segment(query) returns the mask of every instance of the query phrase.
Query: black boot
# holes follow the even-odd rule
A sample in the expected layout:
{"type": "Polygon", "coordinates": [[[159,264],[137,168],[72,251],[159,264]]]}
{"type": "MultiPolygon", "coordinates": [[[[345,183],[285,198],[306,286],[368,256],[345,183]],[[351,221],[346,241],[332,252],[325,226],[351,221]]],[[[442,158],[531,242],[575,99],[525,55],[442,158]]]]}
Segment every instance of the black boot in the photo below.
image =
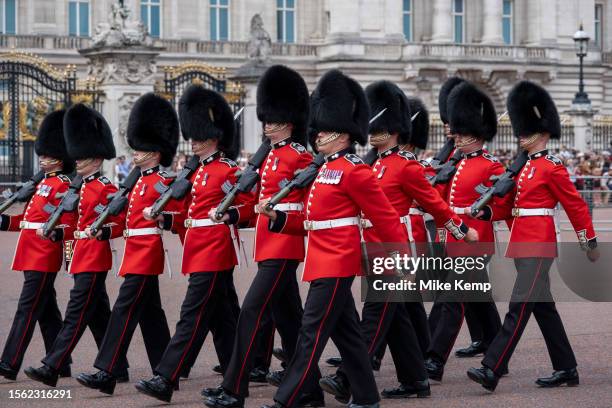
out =
{"type": "Polygon", "coordinates": [[[259,367],[255,367],[257,368],[252,369],[249,375],[249,380],[250,382],[259,383],[267,383],[267,379],[266,378],[268,374],[269,370],[265,368],[259,367]]]}
{"type": "Polygon", "coordinates": [[[222,385],[217,387],[211,388],[209,387],[202,389],[201,394],[202,397],[206,398],[219,396],[223,391],[222,385]]]}
{"type": "Polygon", "coordinates": [[[429,397],[431,394],[429,380],[424,380],[422,381],[417,381],[410,384],[406,383],[402,383],[399,387],[391,389],[384,389],[381,394],[383,398],[392,399],[396,399],[407,398],[416,395],[417,398],[422,398],[429,397]]]}
{"type": "Polygon", "coordinates": [[[266,377],[267,382],[271,385],[277,387],[279,387],[284,377],[285,371],[283,370],[280,370],[276,371],[271,371],[266,377]]]}
{"type": "Polygon", "coordinates": [[[112,395],[114,392],[115,387],[117,382],[115,377],[105,371],[101,370],[94,374],[83,373],[79,375],[76,379],[80,384],[89,388],[96,389],[105,394],[112,395]]]}
{"type": "Polygon", "coordinates": [[[376,402],[376,403],[364,405],[361,405],[352,403],[348,405],[348,408],[379,408],[380,406],[378,402],[376,402]]]}
{"type": "Polygon", "coordinates": [[[209,397],[205,399],[204,404],[209,407],[214,408],[244,408],[244,398],[240,396],[232,394],[225,390],[217,396],[209,397]]]}
{"type": "Polygon", "coordinates": [[[435,381],[441,381],[444,373],[444,363],[434,358],[430,358],[426,359],[424,363],[428,374],[429,378],[435,381]]]}
{"type": "Polygon", "coordinates": [[[488,367],[483,366],[479,368],[470,368],[467,372],[468,377],[472,380],[480,384],[489,391],[493,392],[498,384],[500,377],[496,374],[488,367]]]}
{"type": "Polygon", "coordinates": [[[156,375],[152,379],[148,380],[141,380],[135,384],[135,388],[141,393],[165,402],[169,402],[171,401],[174,389],[174,384],[162,376],[156,375]]]}
{"type": "Polygon", "coordinates": [[[565,384],[569,387],[579,386],[579,376],[576,368],[571,368],[573,369],[556,371],[549,377],[541,377],[536,380],[536,384],[541,387],[550,388],[557,387],[565,384]]]}
{"type": "Polygon", "coordinates": [[[59,372],[46,365],[44,365],[39,368],[29,367],[24,370],[24,373],[31,379],[38,382],[42,383],[51,387],[56,387],[59,376],[59,372]]]}
{"type": "Polygon", "coordinates": [[[222,365],[215,365],[212,370],[213,370],[213,372],[220,374],[224,374],[223,370],[221,366],[222,365]]]}
{"type": "Polygon", "coordinates": [[[481,341],[474,341],[467,347],[456,350],[455,356],[459,358],[466,358],[475,357],[486,352],[487,348],[481,341]]]}
{"type": "Polygon", "coordinates": [[[282,348],[274,348],[272,352],[272,355],[280,361],[284,363],[288,362],[288,357],[282,348]]]}
{"type": "Polygon", "coordinates": [[[269,404],[265,404],[260,407],[261,408],[285,408],[284,406],[277,402],[276,402],[271,405],[269,404]]]}
{"type": "Polygon", "coordinates": [[[340,357],[331,357],[326,360],[326,363],[334,367],[338,367],[340,366],[342,362],[342,358],[340,357]]]}
{"type": "Polygon", "coordinates": [[[17,377],[17,370],[13,369],[9,364],[3,361],[0,361],[0,376],[1,376],[9,380],[15,381],[17,377]]]}
{"type": "Polygon", "coordinates": [[[380,371],[381,364],[381,360],[378,357],[374,356],[371,361],[373,371],[380,371]]]}
{"type": "Polygon", "coordinates": [[[350,401],[351,394],[349,385],[345,378],[341,375],[335,374],[336,375],[324,376],[319,380],[319,384],[323,390],[328,393],[333,395],[335,399],[342,403],[346,404],[350,401]]]}

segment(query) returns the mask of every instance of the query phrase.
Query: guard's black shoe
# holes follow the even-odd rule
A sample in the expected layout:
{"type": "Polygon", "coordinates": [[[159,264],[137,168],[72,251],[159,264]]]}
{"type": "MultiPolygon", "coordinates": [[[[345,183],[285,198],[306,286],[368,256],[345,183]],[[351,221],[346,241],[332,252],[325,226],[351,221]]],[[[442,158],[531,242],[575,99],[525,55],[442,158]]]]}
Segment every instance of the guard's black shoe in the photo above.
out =
{"type": "Polygon", "coordinates": [[[51,387],[56,387],[59,376],[59,372],[46,365],[44,365],[39,368],[29,367],[24,370],[24,373],[31,379],[38,382],[42,383],[51,387]]]}
{"type": "Polygon", "coordinates": [[[267,382],[271,385],[277,387],[279,387],[284,377],[285,371],[283,370],[280,370],[276,371],[271,371],[266,377],[267,382]]]}
{"type": "Polygon", "coordinates": [[[348,405],[348,408],[379,408],[380,406],[378,402],[376,402],[376,403],[364,405],[356,404],[352,403],[348,405]]]}
{"type": "Polygon", "coordinates": [[[209,387],[202,389],[201,394],[202,397],[206,398],[219,396],[223,391],[223,390],[222,386],[214,387],[214,388],[210,387],[209,387]]]}
{"type": "Polygon", "coordinates": [[[127,383],[130,381],[129,374],[127,371],[126,372],[119,375],[116,378],[117,383],[127,383]]]}
{"type": "Polygon", "coordinates": [[[331,357],[326,360],[326,363],[331,366],[335,367],[339,367],[340,366],[342,362],[342,358],[340,357],[331,357]]]}
{"type": "Polygon", "coordinates": [[[105,394],[112,395],[114,391],[116,384],[116,378],[110,374],[105,371],[101,370],[94,374],[83,373],[76,377],[76,380],[82,385],[92,389],[96,389],[105,394]]]}
{"type": "Polygon", "coordinates": [[[223,370],[222,369],[221,365],[215,365],[212,370],[214,372],[220,374],[224,374],[223,370]]]}
{"type": "Polygon", "coordinates": [[[272,350],[272,354],[275,358],[284,363],[288,362],[288,357],[284,350],[281,348],[275,348],[272,350]]]}
{"type": "Polygon", "coordinates": [[[205,405],[212,408],[244,408],[244,398],[239,396],[230,394],[230,393],[224,390],[222,393],[217,396],[207,398],[204,402],[205,405]]]}
{"type": "Polygon", "coordinates": [[[319,380],[319,384],[324,391],[334,396],[336,400],[342,403],[346,404],[349,402],[351,395],[350,388],[347,382],[344,377],[336,374],[337,375],[324,376],[319,380]]]}
{"type": "Polygon", "coordinates": [[[486,352],[487,348],[481,341],[474,341],[467,347],[456,350],[455,356],[459,358],[466,358],[475,357],[486,352]]]}
{"type": "Polygon", "coordinates": [[[371,361],[372,369],[375,371],[380,371],[381,364],[381,360],[375,356],[373,356],[371,361]]]}
{"type": "Polygon", "coordinates": [[[0,376],[4,377],[6,379],[15,381],[17,377],[17,370],[13,369],[9,364],[3,361],[0,361],[0,376]]]}
{"type": "Polygon", "coordinates": [[[470,368],[467,372],[468,377],[472,380],[480,384],[489,391],[493,392],[497,386],[499,380],[499,376],[493,372],[490,368],[483,366],[479,368],[470,368]]]}
{"type": "Polygon", "coordinates": [[[70,365],[66,365],[59,370],[59,377],[62,378],[70,378],[71,376],[71,369],[70,365]]]}
{"type": "Polygon", "coordinates": [[[174,385],[168,380],[161,376],[157,375],[149,380],[141,380],[135,384],[135,388],[141,393],[165,402],[169,402],[171,401],[174,389],[174,385]]]}
{"type": "Polygon", "coordinates": [[[249,380],[250,382],[259,383],[267,383],[267,379],[266,378],[268,374],[269,370],[264,368],[259,367],[255,367],[257,368],[252,369],[249,375],[249,380]]]}
{"type": "Polygon", "coordinates": [[[541,377],[536,380],[536,384],[542,387],[551,388],[560,386],[565,384],[569,387],[579,386],[579,377],[577,369],[573,368],[568,370],[561,370],[553,372],[550,377],[541,377]]]}
{"type": "Polygon", "coordinates": [[[440,382],[442,379],[444,372],[444,363],[439,361],[434,358],[427,358],[424,363],[426,370],[430,379],[440,382]]]}
{"type": "Polygon", "coordinates": [[[383,398],[392,399],[396,399],[407,398],[412,396],[416,396],[418,398],[422,398],[429,397],[431,394],[429,380],[424,380],[422,381],[417,381],[411,384],[402,383],[399,387],[390,389],[384,389],[381,394],[383,398]]]}
{"type": "Polygon", "coordinates": [[[322,392],[317,393],[312,393],[302,394],[298,402],[298,408],[315,407],[324,407],[325,405],[324,396],[322,392]]]}

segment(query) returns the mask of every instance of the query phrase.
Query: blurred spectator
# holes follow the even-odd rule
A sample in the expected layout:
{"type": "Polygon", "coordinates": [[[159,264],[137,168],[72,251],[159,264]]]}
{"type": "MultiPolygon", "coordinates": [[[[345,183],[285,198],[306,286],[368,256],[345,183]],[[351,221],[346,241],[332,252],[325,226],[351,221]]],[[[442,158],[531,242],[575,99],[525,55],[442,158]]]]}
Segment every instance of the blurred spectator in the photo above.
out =
{"type": "Polygon", "coordinates": [[[132,162],[124,156],[121,156],[116,159],[115,170],[116,183],[120,183],[126,178],[130,171],[132,167],[132,162]]]}

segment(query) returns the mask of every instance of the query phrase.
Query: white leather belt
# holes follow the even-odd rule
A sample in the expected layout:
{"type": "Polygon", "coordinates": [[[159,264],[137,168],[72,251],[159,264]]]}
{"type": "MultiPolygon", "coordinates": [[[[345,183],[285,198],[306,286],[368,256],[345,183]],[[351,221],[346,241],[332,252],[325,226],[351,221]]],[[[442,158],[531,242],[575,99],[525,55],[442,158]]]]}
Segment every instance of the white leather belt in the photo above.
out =
{"type": "Polygon", "coordinates": [[[219,223],[215,222],[210,219],[187,219],[184,221],[184,225],[186,228],[203,227],[207,227],[219,225],[221,225],[224,223],[219,223]]]}
{"type": "Polygon", "coordinates": [[[21,221],[20,224],[20,229],[26,229],[34,230],[42,228],[44,225],[44,223],[38,223],[25,221],[21,221]]]}
{"type": "Polygon", "coordinates": [[[471,213],[471,207],[450,207],[452,211],[456,214],[460,215],[469,214],[471,213]]]}
{"type": "Polygon", "coordinates": [[[512,208],[512,217],[538,216],[555,216],[555,208],[512,208]]]}
{"type": "Polygon", "coordinates": [[[123,231],[123,237],[126,238],[135,236],[154,235],[161,235],[163,231],[159,228],[152,227],[152,228],[127,229],[123,231]]]}
{"type": "Polygon", "coordinates": [[[425,212],[415,207],[411,207],[409,211],[409,215],[419,215],[423,216],[425,213],[425,212]]]}
{"type": "Polygon", "coordinates": [[[76,230],[78,231],[74,231],[74,239],[79,240],[84,239],[88,239],[88,237],[85,231],[80,231],[76,230]]]}
{"type": "MultiPolygon", "coordinates": [[[[280,203],[275,205],[273,209],[275,210],[282,211],[302,211],[303,209],[303,204],[301,203],[280,203]]],[[[257,212],[257,206],[255,206],[255,212],[257,212]]]]}
{"type": "Polygon", "coordinates": [[[336,228],[346,226],[359,225],[360,219],[359,217],[347,217],[343,218],[328,220],[317,221],[305,220],[304,225],[305,230],[311,231],[316,230],[336,228]]]}
{"type": "MultiPolygon", "coordinates": [[[[374,226],[373,225],[369,219],[362,219],[361,221],[361,225],[363,229],[371,228],[374,226]]],[[[408,225],[411,223],[410,214],[399,218],[400,222],[400,223],[408,225]]]]}

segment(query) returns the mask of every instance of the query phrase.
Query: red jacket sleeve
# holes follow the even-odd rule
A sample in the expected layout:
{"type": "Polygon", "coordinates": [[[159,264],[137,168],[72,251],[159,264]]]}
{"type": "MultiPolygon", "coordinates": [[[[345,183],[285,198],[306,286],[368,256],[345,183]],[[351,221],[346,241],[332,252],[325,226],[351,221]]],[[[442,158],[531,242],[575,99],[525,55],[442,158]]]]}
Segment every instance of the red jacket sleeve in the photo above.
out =
{"type": "MultiPolygon", "coordinates": [[[[24,219],[24,215],[22,212],[21,214],[13,215],[2,214],[1,230],[6,231],[11,231],[13,232],[20,231],[20,222],[24,219]]],[[[28,203],[26,203],[27,208],[28,203]]]]}

